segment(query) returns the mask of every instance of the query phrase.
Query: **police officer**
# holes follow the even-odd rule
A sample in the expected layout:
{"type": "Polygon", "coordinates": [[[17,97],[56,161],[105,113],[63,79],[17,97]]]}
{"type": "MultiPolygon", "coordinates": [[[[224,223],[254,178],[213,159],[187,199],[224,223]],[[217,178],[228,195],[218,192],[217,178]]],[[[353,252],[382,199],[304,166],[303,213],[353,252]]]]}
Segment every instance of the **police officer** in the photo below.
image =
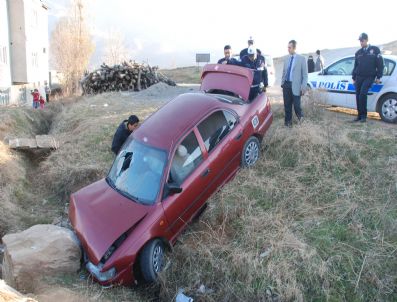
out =
{"type": "Polygon", "coordinates": [[[264,57],[260,55],[258,56],[256,48],[252,46],[250,46],[247,51],[247,55],[241,59],[241,66],[254,70],[253,76],[253,82],[251,87],[249,99],[252,100],[261,92],[265,89],[263,72],[265,67],[264,57]]]}
{"type": "Polygon", "coordinates": [[[368,44],[368,36],[366,33],[362,33],[359,37],[361,48],[355,54],[355,60],[352,78],[355,86],[356,94],[356,102],[358,115],[354,122],[366,122],[367,114],[367,95],[371,86],[375,81],[378,85],[383,74],[383,69],[384,65],[382,56],[381,56],[379,48],[368,44]]]}

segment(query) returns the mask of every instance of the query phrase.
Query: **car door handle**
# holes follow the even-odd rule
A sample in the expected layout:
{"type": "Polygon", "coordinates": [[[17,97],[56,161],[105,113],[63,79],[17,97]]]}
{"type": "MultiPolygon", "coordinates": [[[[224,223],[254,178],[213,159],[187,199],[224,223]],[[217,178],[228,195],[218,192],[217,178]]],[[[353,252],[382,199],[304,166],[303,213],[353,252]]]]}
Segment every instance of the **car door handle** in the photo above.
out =
{"type": "Polygon", "coordinates": [[[350,82],[347,80],[343,80],[340,82],[350,82]]]}
{"type": "Polygon", "coordinates": [[[210,170],[208,167],[201,175],[202,177],[206,177],[210,172],[210,170]]]}
{"type": "Polygon", "coordinates": [[[240,132],[235,138],[235,140],[239,140],[242,136],[243,132],[240,132]]]}

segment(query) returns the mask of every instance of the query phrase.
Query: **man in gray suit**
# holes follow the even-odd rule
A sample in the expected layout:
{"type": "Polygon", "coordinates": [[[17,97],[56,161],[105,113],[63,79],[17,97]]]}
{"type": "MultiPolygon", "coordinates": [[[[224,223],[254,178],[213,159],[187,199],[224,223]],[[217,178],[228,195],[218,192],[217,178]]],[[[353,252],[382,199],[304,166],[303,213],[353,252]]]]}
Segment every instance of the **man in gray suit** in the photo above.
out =
{"type": "Polygon", "coordinates": [[[282,76],[281,86],[283,89],[283,94],[285,114],[285,126],[292,127],[292,105],[294,105],[294,110],[297,117],[300,122],[303,117],[303,113],[301,107],[301,97],[305,92],[307,88],[308,74],[307,66],[305,57],[296,53],[296,46],[297,42],[295,40],[291,40],[288,45],[288,50],[289,54],[284,62],[284,66],[282,76]]]}

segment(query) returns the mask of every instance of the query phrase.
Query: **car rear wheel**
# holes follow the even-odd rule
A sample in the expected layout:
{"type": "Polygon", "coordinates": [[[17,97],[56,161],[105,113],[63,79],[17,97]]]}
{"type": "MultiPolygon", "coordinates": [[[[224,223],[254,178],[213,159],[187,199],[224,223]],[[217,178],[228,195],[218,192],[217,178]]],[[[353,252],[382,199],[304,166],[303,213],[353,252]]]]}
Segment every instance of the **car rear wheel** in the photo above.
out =
{"type": "Polygon", "coordinates": [[[143,279],[147,282],[155,282],[157,279],[157,274],[161,271],[163,267],[164,257],[164,246],[161,240],[157,239],[148,242],[144,247],[141,254],[140,259],[140,266],[143,279]]]}
{"type": "Polygon", "coordinates": [[[394,93],[383,96],[380,100],[379,107],[379,113],[382,120],[386,122],[393,123],[397,123],[397,94],[394,93]]]}
{"type": "Polygon", "coordinates": [[[258,138],[251,136],[246,142],[244,145],[242,155],[241,161],[243,167],[252,167],[258,160],[259,159],[260,145],[258,138]]]}

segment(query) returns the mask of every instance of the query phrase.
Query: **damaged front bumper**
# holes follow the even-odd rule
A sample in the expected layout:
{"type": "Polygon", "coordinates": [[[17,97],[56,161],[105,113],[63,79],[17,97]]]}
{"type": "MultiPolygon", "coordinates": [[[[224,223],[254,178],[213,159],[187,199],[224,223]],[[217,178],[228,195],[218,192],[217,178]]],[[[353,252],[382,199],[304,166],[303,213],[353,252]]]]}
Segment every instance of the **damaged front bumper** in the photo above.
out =
{"type": "Polygon", "coordinates": [[[88,261],[86,264],[86,268],[97,280],[101,282],[105,282],[113,279],[116,275],[116,270],[114,267],[104,272],[102,272],[103,264],[101,263],[98,265],[97,266],[92,263],[88,261]]]}

